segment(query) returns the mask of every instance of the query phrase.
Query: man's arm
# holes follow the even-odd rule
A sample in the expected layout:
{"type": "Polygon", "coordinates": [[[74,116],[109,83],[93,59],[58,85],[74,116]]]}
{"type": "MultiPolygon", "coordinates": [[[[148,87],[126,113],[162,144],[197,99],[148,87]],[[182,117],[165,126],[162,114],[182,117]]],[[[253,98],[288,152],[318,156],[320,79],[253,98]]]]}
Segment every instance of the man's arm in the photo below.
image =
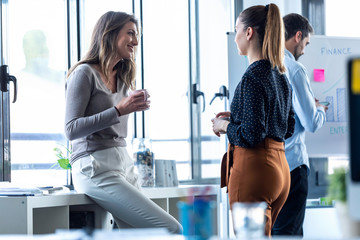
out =
{"type": "Polygon", "coordinates": [[[313,132],[317,131],[318,129],[322,127],[326,120],[325,110],[323,106],[316,106],[315,102],[315,98],[311,88],[309,79],[306,73],[305,69],[301,68],[293,76],[292,82],[293,92],[293,104],[294,110],[300,121],[302,126],[304,127],[306,131],[313,132]]]}

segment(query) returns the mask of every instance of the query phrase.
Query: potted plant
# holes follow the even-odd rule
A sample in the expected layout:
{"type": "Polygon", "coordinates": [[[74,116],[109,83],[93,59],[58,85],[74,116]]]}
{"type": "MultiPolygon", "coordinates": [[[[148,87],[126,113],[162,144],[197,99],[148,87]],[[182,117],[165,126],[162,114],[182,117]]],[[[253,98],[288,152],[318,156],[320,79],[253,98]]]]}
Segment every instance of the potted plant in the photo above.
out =
{"type": "Polygon", "coordinates": [[[71,190],[73,190],[74,189],[72,181],[71,169],[71,165],[69,161],[69,157],[71,154],[72,153],[71,146],[69,148],[61,144],[58,144],[62,146],[62,148],[56,147],[54,149],[55,154],[57,158],[57,163],[53,165],[57,165],[58,164],[62,169],[69,170],[70,172],[70,184],[65,186],[67,187],[71,190]],[[63,148],[66,152],[64,154],[63,150],[63,148]]]}
{"type": "Polygon", "coordinates": [[[333,174],[329,174],[328,200],[332,201],[339,202],[342,204],[346,204],[347,197],[346,186],[346,176],[347,172],[345,168],[341,167],[342,168],[335,168],[333,174]]]}
{"type": "Polygon", "coordinates": [[[335,207],[338,218],[341,231],[344,238],[348,238],[360,235],[360,222],[351,219],[349,215],[347,201],[347,188],[348,170],[343,167],[339,168],[335,168],[333,174],[329,174],[329,180],[328,195],[327,197],[331,203],[331,201],[335,202],[335,207]]]}

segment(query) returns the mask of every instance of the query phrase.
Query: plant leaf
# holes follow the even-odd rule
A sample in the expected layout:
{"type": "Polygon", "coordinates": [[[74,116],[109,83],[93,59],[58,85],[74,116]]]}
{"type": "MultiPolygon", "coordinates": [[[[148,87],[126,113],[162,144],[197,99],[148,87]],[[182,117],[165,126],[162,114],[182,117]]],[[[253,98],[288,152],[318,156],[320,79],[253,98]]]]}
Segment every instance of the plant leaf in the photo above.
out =
{"type": "Polygon", "coordinates": [[[63,158],[59,159],[58,158],[58,162],[61,168],[66,169],[71,169],[71,165],[69,163],[69,159],[63,158]]]}

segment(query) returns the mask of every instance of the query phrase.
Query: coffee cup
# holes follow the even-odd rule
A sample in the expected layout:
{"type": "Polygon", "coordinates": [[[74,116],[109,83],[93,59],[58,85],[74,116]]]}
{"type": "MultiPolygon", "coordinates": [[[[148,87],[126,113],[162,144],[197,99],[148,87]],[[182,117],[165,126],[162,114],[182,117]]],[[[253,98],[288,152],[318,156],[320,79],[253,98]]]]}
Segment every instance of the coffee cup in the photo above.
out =
{"type": "Polygon", "coordinates": [[[221,117],[220,119],[228,121],[230,121],[230,117],[221,117]]]}
{"type": "Polygon", "coordinates": [[[135,90],[130,92],[130,96],[134,94],[136,94],[140,92],[143,92],[144,98],[143,102],[144,100],[144,102],[147,101],[148,95],[148,91],[145,89],[137,89],[139,90],[135,90]]]}

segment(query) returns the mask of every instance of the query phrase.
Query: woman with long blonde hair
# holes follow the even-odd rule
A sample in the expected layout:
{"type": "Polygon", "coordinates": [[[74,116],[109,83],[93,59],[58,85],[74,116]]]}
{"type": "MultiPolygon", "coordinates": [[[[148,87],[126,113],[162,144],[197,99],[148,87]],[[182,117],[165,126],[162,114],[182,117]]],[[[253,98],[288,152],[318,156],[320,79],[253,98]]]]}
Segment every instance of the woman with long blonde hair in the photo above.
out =
{"type": "Polygon", "coordinates": [[[182,226],[170,215],[154,203],[143,194],[137,181],[138,176],[134,171],[134,162],[126,150],[127,122],[130,113],[147,110],[150,106],[149,96],[146,91],[139,91],[129,96],[129,90],[134,89],[136,68],[134,60],[136,48],[138,44],[138,23],[134,16],[121,12],[114,12],[110,11],[101,16],[94,29],[89,50],[83,59],[76,64],[69,70],[66,86],[66,101],[65,132],[67,137],[71,142],[73,151],[71,156],[72,174],[75,190],[86,194],[98,204],[112,214],[119,228],[153,228],[157,227],[166,228],[171,232],[178,233],[182,232],[182,226]]]}

